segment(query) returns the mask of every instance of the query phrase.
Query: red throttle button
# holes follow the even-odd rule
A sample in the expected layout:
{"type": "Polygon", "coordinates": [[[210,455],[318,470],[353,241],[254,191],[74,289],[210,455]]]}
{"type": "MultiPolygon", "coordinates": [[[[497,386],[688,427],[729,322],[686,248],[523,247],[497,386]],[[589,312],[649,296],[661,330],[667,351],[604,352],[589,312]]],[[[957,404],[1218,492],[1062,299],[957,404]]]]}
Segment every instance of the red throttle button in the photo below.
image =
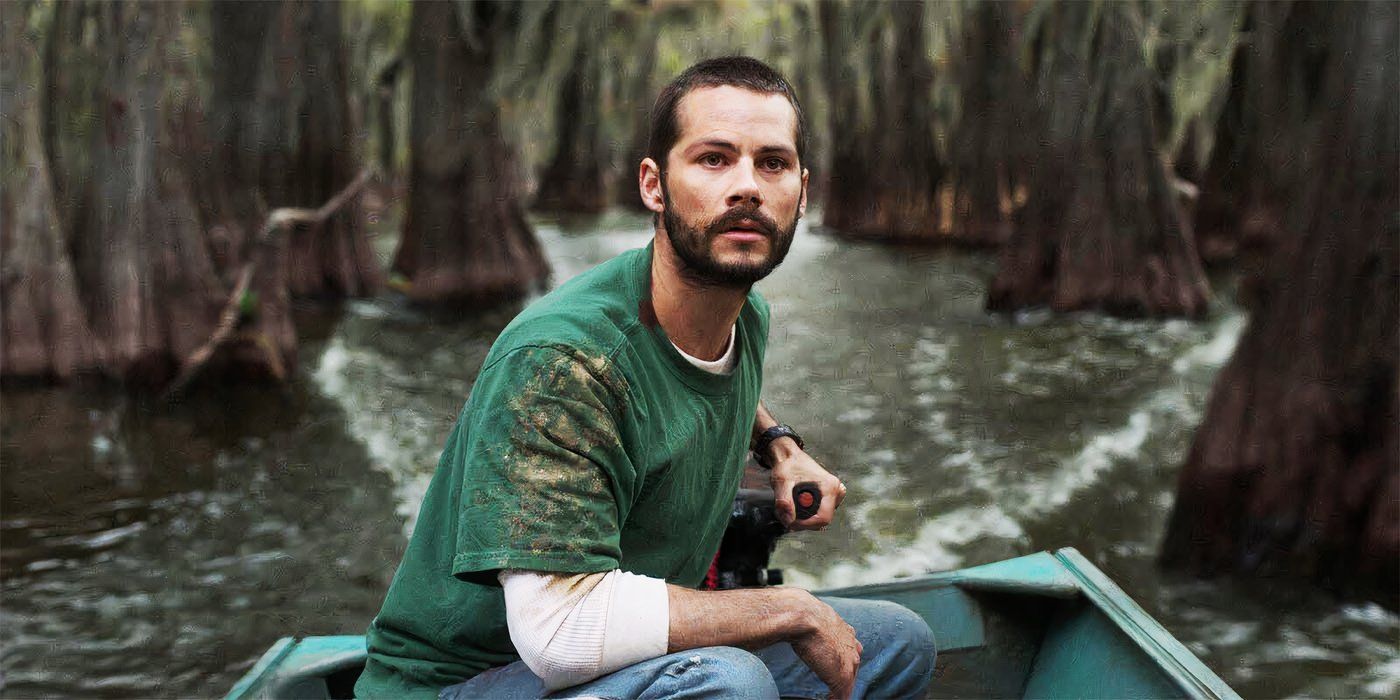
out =
{"type": "Polygon", "coordinates": [[[815,482],[802,482],[793,487],[793,499],[795,506],[795,521],[805,520],[815,515],[819,510],[822,497],[820,489],[815,482]]]}

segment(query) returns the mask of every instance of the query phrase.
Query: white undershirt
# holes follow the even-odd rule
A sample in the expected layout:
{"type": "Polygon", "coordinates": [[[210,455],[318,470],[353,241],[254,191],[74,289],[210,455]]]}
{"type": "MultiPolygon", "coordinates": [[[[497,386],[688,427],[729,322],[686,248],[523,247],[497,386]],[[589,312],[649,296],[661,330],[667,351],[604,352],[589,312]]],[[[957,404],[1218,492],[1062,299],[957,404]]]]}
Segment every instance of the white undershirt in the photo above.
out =
{"type": "Polygon", "coordinates": [[[692,364],[701,369],[714,374],[727,374],[731,373],[736,363],[736,358],[734,352],[736,333],[735,327],[732,325],[726,350],[721,357],[713,361],[708,361],[700,359],[688,354],[672,341],[672,345],[683,357],[692,364]]]}
{"type": "MultiPolygon", "coordinates": [[[[669,640],[669,596],[664,580],[616,570],[584,574],[566,574],[510,569],[497,574],[505,595],[507,622],[511,640],[526,665],[553,691],[583,683],[636,663],[666,654],[669,640]]],[[[710,362],[694,357],[672,344],[687,361],[703,370],[716,374],[730,374],[736,363],[734,352],[736,329],[732,326],[727,347],[721,358],[710,362]]]]}

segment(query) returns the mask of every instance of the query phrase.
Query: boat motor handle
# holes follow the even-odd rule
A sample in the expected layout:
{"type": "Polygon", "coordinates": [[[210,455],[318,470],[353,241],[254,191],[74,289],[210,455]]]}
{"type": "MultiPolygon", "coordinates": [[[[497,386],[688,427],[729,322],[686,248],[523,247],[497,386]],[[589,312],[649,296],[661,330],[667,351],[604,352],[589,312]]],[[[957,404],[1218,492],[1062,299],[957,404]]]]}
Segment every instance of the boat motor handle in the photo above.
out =
{"type": "Polygon", "coordinates": [[[795,522],[805,520],[814,516],[820,508],[822,497],[821,491],[816,482],[806,481],[793,486],[792,497],[795,509],[795,522]]]}

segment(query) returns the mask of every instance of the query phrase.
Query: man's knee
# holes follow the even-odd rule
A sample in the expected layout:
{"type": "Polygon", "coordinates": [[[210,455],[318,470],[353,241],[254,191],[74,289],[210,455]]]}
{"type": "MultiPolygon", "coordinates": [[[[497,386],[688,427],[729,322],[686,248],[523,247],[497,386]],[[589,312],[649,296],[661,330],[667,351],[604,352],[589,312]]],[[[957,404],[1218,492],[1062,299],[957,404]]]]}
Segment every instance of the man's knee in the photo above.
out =
{"type": "Polygon", "coordinates": [[[873,673],[869,688],[871,696],[906,698],[917,698],[925,695],[931,682],[935,666],[937,649],[933,633],[924,619],[904,606],[883,601],[875,615],[882,621],[875,635],[879,649],[867,649],[873,673]]]}
{"type": "Polygon", "coordinates": [[[917,614],[905,607],[891,602],[832,598],[825,600],[855,629],[864,649],[861,674],[866,690],[871,697],[923,697],[932,678],[936,656],[935,638],[927,623],[917,614]]]}
{"type": "Polygon", "coordinates": [[[899,656],[899,660],[912,668],[917,667],[926,669],[928,674],[932,674],[937,652],[936,641],[932,631],[923,618],[904,606],[889,602],[882,602],[887,609],[889,629],[892,635],[892,648],[899,656]]]}
{"type": "Polygon", "coordinates": [[[908,608],[893,602],[831,598],[826,600],[846,622],[854,627],[863,644],[869,647],[892,650],[912,663],[926,657],[931,668],[936,652],[936,643],[933,633],[923,618],[908,608]]]}
{"type": "MultiPolygon", "coordinates": [[[[676,654],[677,659],[666,666],[653,689],[662,693],[656,697],[695,697],[778,698],[778,690],[771,674],[763,661],[750,652],[732,647],[704,647],[676,654]]],[[[653,693],[648,692],[642,697],[651,697],[653,693]]]]}

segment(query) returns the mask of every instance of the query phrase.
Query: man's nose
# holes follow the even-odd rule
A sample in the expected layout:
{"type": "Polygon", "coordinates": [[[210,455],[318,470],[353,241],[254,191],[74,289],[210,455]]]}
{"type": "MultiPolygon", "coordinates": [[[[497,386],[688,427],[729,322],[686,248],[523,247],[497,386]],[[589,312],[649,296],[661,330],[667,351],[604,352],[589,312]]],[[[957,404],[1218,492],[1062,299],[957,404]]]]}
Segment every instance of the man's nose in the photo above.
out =
{"type": "Polygon", "coordinates": [[[726,205],[730,207],[745,205],[758,206],[762,204],[762,196],[755,173],[755,164],[751,161],[745,158],[734,171],[733,179],[726,197],[726,205]]]}

